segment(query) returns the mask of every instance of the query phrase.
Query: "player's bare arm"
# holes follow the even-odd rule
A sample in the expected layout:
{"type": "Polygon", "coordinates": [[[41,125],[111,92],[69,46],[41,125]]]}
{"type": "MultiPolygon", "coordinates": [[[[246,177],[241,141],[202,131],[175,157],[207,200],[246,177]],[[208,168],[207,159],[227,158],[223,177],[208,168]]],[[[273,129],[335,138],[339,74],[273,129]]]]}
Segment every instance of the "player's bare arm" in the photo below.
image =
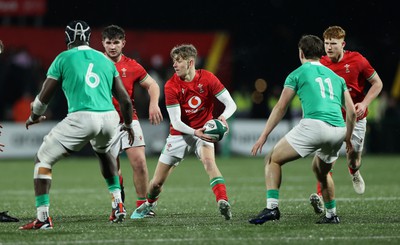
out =
{"type": "Polygon", "coordinates": [[[129,95],[123,85],[121,78],[119,76],[114,78],[113,86],[112,90],[113,94],[113,96],[117,99],[120,106],[122,115],[124,120],[124,123],[120,130],[125,130],[128,132],[129,136],[129,144],[132,145],[134,141],[134,133],[132,127],[132,115],[133,107],[130,101],[129,95]]]}
{"type": "Polygon", "coordinates": [[[262,151],[262,148],[266,141],[269,135],[276,126],[281,120],[286,113],[288,106],[293,98],[296,92],[292,89],[285,87],[282,92],[280,97],[277,103],[271,112],[270,116],[267,121],[264,129],[262,133],[259,138],[254,145],[250,153],[254,156],[259,152],[261,155],[262,151]]]}
{"type": "Polygon", "coordinates": [[[380,93],[383,87],[383,83],[378,74],[376,73],[369,81],[371,85],[371,86],[366,95],[364,99],[361,103],[357,103],[355,104],[356,112],[357,117],[360,117],[364,115],[366,110],[369,105],[380,93]]]}
{"type": "Polygon", "coordinates": [[[349,153],[353,151],[353,147],[351,143],[351,138],[355,124],[356,120],[356,111],[355,106],[352,101],[351,96],[348,90],[347,89],[344,93],[346,112],[346,128],[347,128],[345,140],[346,144],[346,149],[347,153],[349,153]]]}
{"type": "Polygon", "coordinates": [[[159,107],[159,102],[160,90],[159,86],[155,80],[149,75],[147,77],[140,85],[147,90],[150,98],[149,109],[149,120],[152,125],[157,125],[161,123],[162,120],[163,122],[163,117],[161,111],[159,107]]]}

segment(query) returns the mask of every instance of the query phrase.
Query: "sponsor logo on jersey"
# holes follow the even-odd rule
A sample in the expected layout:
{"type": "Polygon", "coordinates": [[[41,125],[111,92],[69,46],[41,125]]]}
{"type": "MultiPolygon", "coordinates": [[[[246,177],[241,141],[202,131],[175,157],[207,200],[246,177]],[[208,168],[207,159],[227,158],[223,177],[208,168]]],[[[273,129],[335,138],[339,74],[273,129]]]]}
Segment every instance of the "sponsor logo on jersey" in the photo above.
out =
{"type": "Polygon", "coordinates": [[[184,111],[188,114],[190,114],[198,112],[200,110],[205,109],[203,108],[199,108],[199,107],[202,103],[201,98],[197,97],[199,96],[194,96],[189,99],[188,104],[188,105],[192,108],[194,109],[187,109],[184,111]]]}

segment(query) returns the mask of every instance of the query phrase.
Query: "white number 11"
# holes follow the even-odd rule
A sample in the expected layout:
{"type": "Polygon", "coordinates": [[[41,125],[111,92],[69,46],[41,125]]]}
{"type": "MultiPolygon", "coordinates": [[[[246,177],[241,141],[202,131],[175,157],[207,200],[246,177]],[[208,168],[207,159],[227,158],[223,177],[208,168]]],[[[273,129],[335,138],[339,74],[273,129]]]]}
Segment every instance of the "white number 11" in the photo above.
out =
{"type": "Polygon", "coordinates": [[[321,77],[319,77],[314,80],[319,84],[321,90],[321,94],[322,98],[324,98],[326,97],[325,92],[325,88],[324,84],[325,82],[328,86],[329,92],[329,97],[331,100],[335,97],[334,96],[332,85],[330,78],[327,78],[324,80],[323,81],[321,77]]]}

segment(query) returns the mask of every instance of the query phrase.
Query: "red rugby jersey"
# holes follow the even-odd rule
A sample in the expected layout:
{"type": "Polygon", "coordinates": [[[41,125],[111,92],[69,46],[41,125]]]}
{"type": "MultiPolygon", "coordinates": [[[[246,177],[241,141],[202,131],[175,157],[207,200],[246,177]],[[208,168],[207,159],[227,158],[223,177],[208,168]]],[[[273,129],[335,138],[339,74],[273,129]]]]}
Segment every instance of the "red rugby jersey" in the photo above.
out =
{"type": "MultiPolygon", "coordinates": [[[[214,106],[214,98],[224,91],[225,91],[225,88],[218,78],[213,74],[206,70],[200,69],[196,71],[195,76],[191,82],[184,81],[175,74],[166,82],[164,91],[167,108],[179,105],[181,109],[181,121],[194,129],[202,128],[208,120],[212,119],[212,115],[214,106]]],[[[176,130],[170,124],[170,135],[182,135],[182,133],[176,130]]]]}
{"type": "MultiPolygon", "coordinates": [[[[115,65],[123,82],[123,84],[129,95],[131,99],[133,107],[133,119],[138,121],[138,118],[135,107],[134,102],[134,89],[135,83],[140,83],[144,81],[148,75],[147,71],[135,60],[128,57],[122,55],[121,59],[115,65]]],[[[116,109],[119,114],[121,122],[122,122],[122,116],[119,105],[117,100],[113,96],[113,103],[116,109]]]]}
{"type": "MultiPolygon", "coordinates": [[[[364,91],[367,80],[372,78],[376,72],[370,64],[366,58],[359,53],[354,51],[344,51],[343,58],[339,62],[335,63],[331,61],[329,57],[325,55],[321,58],[320,62],[332,70],[338,75],[345,79],[348,88],[351,96],[353,100],[354,104],[362,102],[365,97],[364,91]]],[[[368,109],[367,109],[363,116],[359,117],[358,120],[366,117],[368,113],[368,109]]],[[[345,111],[342,109],[344,118],[345,118],[345,111]]]]}

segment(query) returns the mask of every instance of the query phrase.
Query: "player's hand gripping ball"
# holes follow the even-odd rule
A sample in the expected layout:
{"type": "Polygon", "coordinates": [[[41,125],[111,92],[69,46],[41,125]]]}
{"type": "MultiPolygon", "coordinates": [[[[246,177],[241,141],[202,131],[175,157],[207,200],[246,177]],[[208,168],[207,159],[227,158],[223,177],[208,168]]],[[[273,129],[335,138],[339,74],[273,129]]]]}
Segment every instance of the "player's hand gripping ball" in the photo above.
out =
{"type": "Polygon", "coordinates": [[[223,122],[217,119],[212,119],[208,121],[207,121],[204,126],[206,128],[204,132],[204,134],[209,136],[218,141],[222,140],[224,136],[227,132],[227,128],[223,123],[223,122]]]}

